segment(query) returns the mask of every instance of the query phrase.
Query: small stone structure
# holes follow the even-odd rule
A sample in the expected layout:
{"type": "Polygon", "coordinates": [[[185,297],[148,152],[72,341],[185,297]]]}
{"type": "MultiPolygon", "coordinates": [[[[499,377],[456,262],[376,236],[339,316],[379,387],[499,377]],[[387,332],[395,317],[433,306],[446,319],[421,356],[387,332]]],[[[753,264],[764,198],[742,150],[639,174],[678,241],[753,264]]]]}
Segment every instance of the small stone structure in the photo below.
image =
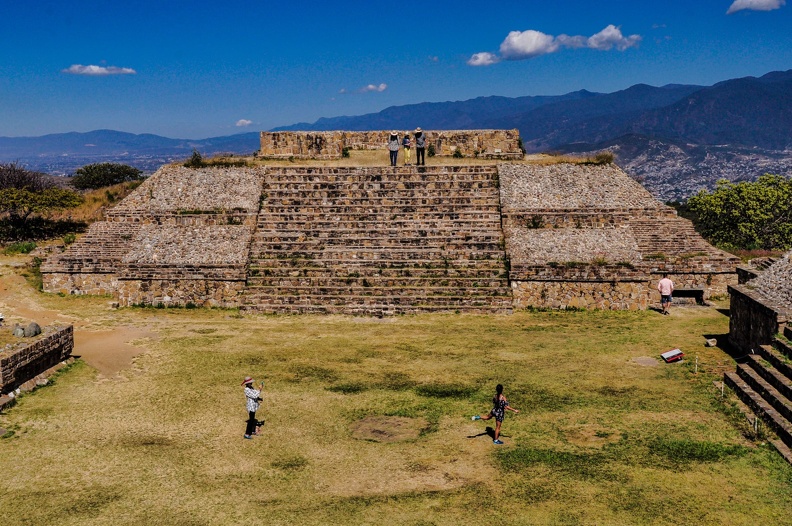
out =
{"type": "MultiPolygon", "coordinates": [[[[301,159],[341,159],[344,147],[353,150],[385,150],[388,142],[390,131],[381,131],[273,132],[261,132],[259,157],[278,159],[290,158],[301,159]]],[[[458,130],[424,131],[428,140],[427,147],[433,144],[436,156],[451,156],[458,152],[465,157],[475,157],[491,159],[521,159],[523,155],[519,140],[519,130],[458,130]]],[[[406,133],[413,135],[413,130],[399,131],[400,138],[406,133]]]]}
{"type": "Polygon", "coordinates": [[[756,269],[752,272],[744,268],[741,273],[749,278],[746,282],[727,288],[731,297],[730,312],[730,329],[729,338],[732,344],[747,352],[760,346],[772,343],[777,334],[783,334],[792,316],[792,251],[784,256],[764,270],[756,269]]]}
{"type": "MultiPolygon", "coordinates": [[[[147,304],[239,307],[260,312],[308,312],[380,315],[432,311],[508,312],[513,308],[539,307],[554,308],[642,309],[660,301],[655,286],[663,273],[669,273],[679,289],[694,289],[705,298],[726,294],[728,284],[736,284],[736,258],[705,243],[692,226],[613,165],[496,163],[485,165],[406,167],[263,166],[255,168],[205,168],[163,167],[63,253],[49,258],[42,267],[45,291],[69,294],[114,294],[122,305],[147,304]]],[[[360,148],[379,147],[380,132],[329,132],[360,148]]],[[[469,148],[497,144],[486,134],[479,144],[474,132],[463,132],[469,148]]],[[[518,139],[509,130],[492,135],[518,139]]]]}
{"type": "Polygon", "coordinates": [[[73,349],[73,326],[62,327],[52,326],[45,328],[42,336],[31,342],[24,341],[15,345],[10,344],[0,350],[0,394],[10,392],[52,367],[69,358],[73,349]]]}

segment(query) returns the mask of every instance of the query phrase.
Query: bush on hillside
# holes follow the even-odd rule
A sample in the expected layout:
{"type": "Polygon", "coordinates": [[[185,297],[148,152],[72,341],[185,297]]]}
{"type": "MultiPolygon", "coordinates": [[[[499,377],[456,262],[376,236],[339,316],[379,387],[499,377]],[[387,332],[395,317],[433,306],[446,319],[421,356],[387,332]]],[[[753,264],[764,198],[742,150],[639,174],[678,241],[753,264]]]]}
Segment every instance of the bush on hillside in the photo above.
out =
{"type": "Polygon", "coordinates": [[[193,149],[192,155],[190,159],[184,163],[184,166],[190,168],[200,168],[204,166],[203,157],[197,149],[193,149]]]}
{"type": "Polygon", "coordinates": [[[712,243],[727,250],[743,249],[748,250],[786,250],[792,247],[792,178],[779,175],[766,174],[760,177],[754,182],[743,182],[735,183],[725,180],[718,181],[715,188],[711,193],[703,190],[688,199],[687,208],[694,216],[694,221],[700,233],[712,243]]]}
{"type": "Polygon", "coordinates": [[[76,170],[70,181],[71,185],[80,190],[92,189],[96,189],[114,185],[126,182],[139,180],[143,179],[142,171],[136,168],[127,165],[115,163],[96,163],[84,166],[76,170]]]}

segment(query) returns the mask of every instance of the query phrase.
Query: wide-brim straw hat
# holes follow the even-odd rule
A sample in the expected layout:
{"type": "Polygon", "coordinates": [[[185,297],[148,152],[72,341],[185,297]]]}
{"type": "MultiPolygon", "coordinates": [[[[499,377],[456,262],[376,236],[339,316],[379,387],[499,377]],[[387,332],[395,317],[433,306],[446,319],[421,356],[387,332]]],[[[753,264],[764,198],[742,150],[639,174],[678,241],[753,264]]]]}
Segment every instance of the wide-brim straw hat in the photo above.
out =
{"type": "Polygon", "coordinates": [[[245,378],[241,385],[252,384],[254,381],[255,380],[251,377],[249,376],[245,378]]]}
{"type": "Polygon", "coordinates": [[[422,129],[419,127],[415,129],[415,132],[422,132],[422,129]]]}
{"type": "Polygon", "coordinates": [[[391,135],[398,135],[398,132],[397,131],[393,131],[392,130],[391,135]]]}

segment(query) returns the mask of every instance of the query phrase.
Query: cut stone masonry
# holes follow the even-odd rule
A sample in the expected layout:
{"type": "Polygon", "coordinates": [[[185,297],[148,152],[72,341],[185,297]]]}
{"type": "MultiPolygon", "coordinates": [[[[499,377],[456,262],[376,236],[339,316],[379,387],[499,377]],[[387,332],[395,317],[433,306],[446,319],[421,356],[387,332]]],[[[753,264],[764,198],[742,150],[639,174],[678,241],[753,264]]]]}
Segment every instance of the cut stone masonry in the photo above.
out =
{"type": "MultiPolygon", "coordinates": [[[[668,272],[680,288],[703,289],[705,298],[726,293],[727,285],[736,284],[736,258],[708,245],[674,210],[662,204],[615,166],[569,164],[543,165],[504,163],[498,165],[407,167],[329,167],[309,166],[189,169],[179,166],[164,166],[63,253],[52,257],[42,266],[45,290],[70,294],[114,294],[122,305],[147,304],[239,307],[256,312],[305,312],[380,315],[432,311],[506,312],[523,307],[645,309],[660,300],[655,287],[662,273],[668,272]]],[[[377,147],[385,132],[327,132],[323,140],[310,143],[325,148],[336,134],[360,148],[377,147]]],[[[512,131],[493,131],[491,135],[463,132],[467,147],[493,148],[498,137],[518,141],[512,131]]],[[[265,135],[288,146],[297,135],[265,135]]]]}

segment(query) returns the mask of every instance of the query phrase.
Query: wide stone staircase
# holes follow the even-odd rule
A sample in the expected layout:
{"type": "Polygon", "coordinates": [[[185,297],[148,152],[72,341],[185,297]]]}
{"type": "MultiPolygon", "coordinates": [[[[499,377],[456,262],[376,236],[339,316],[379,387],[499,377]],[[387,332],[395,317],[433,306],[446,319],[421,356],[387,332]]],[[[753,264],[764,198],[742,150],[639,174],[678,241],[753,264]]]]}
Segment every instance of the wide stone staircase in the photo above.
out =
{"type": "Polygon", "coordinates": [[[500,224],[498,177],[495,166],[449,166],[443,167],[367,168],[316,168],[300,167],[268,170],[263,188],[262,205],[251,247],[247,286],[241,308],[260,312],[302,312],[383,315],[435,311],[509,312],[513,304],[507,277],[507,263],[500,224]]]}
{"type": "Polygon", "coordinates": [[[785,327],[784,338],[776,337],[771,345],[762,345],[749,355],[746,362],[738,364],[736,372],[726,372],[723,380],[753,412],[764,421],[778,436],[785,447],[777,445],[779,449],[791,463],[792,459],[789,448],[792,448],[792,343],[792,329],[785,327]]]}

